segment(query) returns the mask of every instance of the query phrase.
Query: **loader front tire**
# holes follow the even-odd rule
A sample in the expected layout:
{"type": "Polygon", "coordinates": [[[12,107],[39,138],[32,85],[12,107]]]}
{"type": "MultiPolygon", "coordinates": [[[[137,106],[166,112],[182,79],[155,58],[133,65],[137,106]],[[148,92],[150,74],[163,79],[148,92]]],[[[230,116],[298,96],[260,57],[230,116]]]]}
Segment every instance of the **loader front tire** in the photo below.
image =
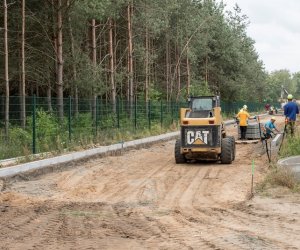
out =
{"type": "Polygon", "coordinates": [[[230,138],[232,145],[232,151],[233,149],[232,154],[232,161],[236,160],[235,159],[236,153],[236,147],[235,140],[234,136],[228,136],[228,138],[230,138]]]}
{"type": "Polygon", "coordinates": [[[175,145],[175,160],[176,164],[181,164],[186,163],[186,159],[184,155],[182,154],[181,153],[181,140],[179,139],[177,139],[175,145]]]}
{"type": "Polygon", "coordinates": [[[220,159],[222,164],[231,164],[233,159],[233,151],[232,142],[231,138],[227,137],[223,138],[222,137],[221,148],[221,154],[220,159]]]}

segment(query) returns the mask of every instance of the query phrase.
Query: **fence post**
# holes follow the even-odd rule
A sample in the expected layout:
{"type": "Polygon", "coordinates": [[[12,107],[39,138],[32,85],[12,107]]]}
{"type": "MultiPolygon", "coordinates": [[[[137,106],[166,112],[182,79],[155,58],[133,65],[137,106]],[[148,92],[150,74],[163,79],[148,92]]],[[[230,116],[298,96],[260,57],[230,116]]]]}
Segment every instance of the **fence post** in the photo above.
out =
{"type": "Polygon", "coordinates": [[[97,137],[98,124],[98,120],[99,106],[99,99],[97,95],[96,100],[96,109],[95,124],[95,134],[97,137]]]}
{"type": "Polygon", "coordinates": [[[174,121],[174,117],[173,110],[174,112],[173,107],[173,101],[171,101],[170,105],[171,103],[171,122],[173,125],[174,121]]]}
{"type": "Polygon", "coordinates": [[[119,97],[117,97],[117,127],[119,130],[120,126],[120,108],[119,97]]]}
{"type": "Polygon", "coordinates": [[[32,106],[32,153],[35,154],[36,154],[36,97],[37,96],[33,95],[32,106]]]}
{"type": "Polygon", "coordinates": [[[72,134],[71,128],[71,124],[72,108],[72,100],[70,95],[69,97],[69,108],[68,112],[69,110],[68,115],[68,127],[69,137],[69,141],[71,141],[71,132],[72,134]]]}
{"type": "Polygon", "coordinates": [[[180,103],[176,102],[175,110],[176,112],[175,119],[176,123],[178,123],[178,119],[179,109],[179,104],[180,103]]]}
{"type": "Polygon", "coordinates": [[[137,97],[136,95],[135,100],[134,115],[134,125],[136,131],[137,128],[137,97]]]}
{"type": "Polygon", "coordinates": [[[160,111],[162,112],[160,112],[161,116],[160,116],[161,130],[163,126],[163,101],[161,100],[160,110],[161,109],[160,111]]]}
{"type": "Polygon", "coordinates": [[[148,104],[148,121],[149,131],[151,128],[151,102],[149,99],[148,104]]]}

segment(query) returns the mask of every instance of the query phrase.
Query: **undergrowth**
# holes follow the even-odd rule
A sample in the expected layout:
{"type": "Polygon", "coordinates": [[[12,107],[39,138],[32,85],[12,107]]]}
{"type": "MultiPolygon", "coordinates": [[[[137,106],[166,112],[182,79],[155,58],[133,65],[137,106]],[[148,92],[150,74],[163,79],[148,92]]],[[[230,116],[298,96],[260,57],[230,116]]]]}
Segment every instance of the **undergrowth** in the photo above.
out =
{"type": "MultiPolygon", "coordinates": [[[[300,192],[300,181],[296,177],[294,173],[288,168],[280,167],[276,165],[270,168],[270,170],[262,182],[257,186],[257,190],[262,193],[266,192],[267,188],[282,187],[287,188],[293,192],[300,192]]],[[[281,149],[279,153],[279,158],[284,158],[292,156],[300,155],[300,133],[298,132],[292,137],[289,135],[287,135],[283,142],[281,149]]]]}
{"type": "MultiPolygon", "coordinates": [[[[117,120],[116,114],[112,113],[105,114],[105,116],[100,114],[98,120],[94,121],[90,112],[80,113],[69,121],[67,117],[60,121],[54,113],[37,108],[35,124],[34,124],[31,116],[27,117],[26,128],[21,128],[20,126],[11,124],[9,131],[9,139],[5,140],[4,129],[0,129],[0,137],[3,138],[0,142],[0,160],[16,157],[23,157],[25,162],[32,160],[33,147],[35,142],[36,153],[40,154],[46,152],[50,153],[54,155],[73,150],[79,150],[86,149],[98,146],[102,146],[127,141],[165,133],[177,130],[179,129],[178,118],[175,112],[168,113],[167,109],[165,114],[161,118],[159,106],[152,108],[150,121],[144,112],[139,112],[131,118],[126,113],[122,112],[117,120]],[[35,126],[35,141],[33,130],[35,126]]],[[[223,119],[225,120],[234,118],[234,114],[229,112],[223,112],[223,119]]]]}
{"type": "MultiPolygon", "coordinates": [[[[90,148],[118,143],[173,131],[178,130],[178,123],[170,117],[164,117],[164,122],[159,119],[154,119],[150,122],[146,119],[139,118],[137,126],[134,126],[132,119],[120,118],[119,123],[119,128],[117,128],[116,120],[112,115],[105,120],[99,120],[96,125],[90,113],[85,113],[79,114],[76,118],[72,119],[71,128],[70,130],[67,118],[60,122],[55,115],[49,112],[41,110],[37,110],[35,129],[36,139],[35,141],[36,153],[50,152],[53,156],[64,152],[76,150],[76,151],[90,148]]],[[[0,141],[0,160],[16,157],[23,157],[22,161],[29,161],[39,156],[32,156],[33,148],[33,122],[30,116],[27,121],[27,126],[23,128],[11,125],[9,132],[9,139],[0,141]]],[[[1,137],[4,138],[4,131],[0,129],[1,137]]]]}
{"type": "Polygon", "coordinates": [[[290,191],[295,192],[300,192],[300,184],[298,180],[296,178],[293,172],[288,169],[289,168],[275,167],[277,168],[272,168],[261,183],[257,186],[256,190],[260,193],[266,193],[268,189],[272,188],[281,187],[288,188],[290,191]]]}

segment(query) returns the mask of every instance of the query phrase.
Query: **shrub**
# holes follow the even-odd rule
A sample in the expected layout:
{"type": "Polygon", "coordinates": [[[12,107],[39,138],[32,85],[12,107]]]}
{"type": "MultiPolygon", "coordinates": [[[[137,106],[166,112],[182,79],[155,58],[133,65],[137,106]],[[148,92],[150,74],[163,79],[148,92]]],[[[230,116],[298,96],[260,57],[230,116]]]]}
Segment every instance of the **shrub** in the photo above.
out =
{"type": "Polygon", "coordinates": [[[282,158],[296,155],[300,155],[300,137],[298,132],[294,137],[288,136],[285,142],[284,141],[280,152],[280,157],[282,158]]]}
{"type": "Polygon", "coordinates": [[[0,159],[10,158],[22,155],[26,155],[28,151],[28,148],[31,148],[32,138],[31,134],[27,131],[21,128],[17,127],[11,127],[9,131],[9,139],[8,141],[4,140],[2,142],[0,145],[0,159]]]}
{"type": "Polygon", "coordinates": [[[271,172],[268,177],[270,184],[274,186],[279,186],[286,187],[290,189],[292,189],[297,185],[297,181],[294,175],[289,169],[285,168],[277,168],[276,170],[271,172]]]}
{"type": "Polygon", "coordinates": [[[20,145],[25,146],[25,145],[29,146],[32,142],[32,135],[30,132],[19,127],[12,127],[9,132],[9,141],[14,145],[20,145]],[[18,142],[17,144],[15,143],[18,142]]]}
{"type": "Polygon", "coordinates": [[[257,190],[261,192],[265,191],[269,187],[277,187],[279,186],[288,188],[293,191],[297,191],[299,188],[299,183],[295,177],[295,175],[287,168],[283,168],[279,167],[281,168],[276,168],[271,170],[264,179],[257,187],[257,190]]]}
{"type": "MultiPolygon", "coordinates": [[[[38,109],[36,113],[36,125],[35,123],[36,128],[37,150],[38,152],[47,151],[50,149],[55,150],[60,149],[65,146],[68,141],[68,134],[66,129],[66,120],[63,120],[63,122],[59,122],[57,117],[53,113],[45,111],[42,109],[38,109]]],[[[29,117],[27,123],[28,121],[28,128],[32,131],[33,121],[32,117],[29,117]]]]}
{"type": "Polygon", "coordinates": [[[91,135],[93,131],[93,120],[91,114],[92,113],[81,113],[73,120],[72,125],[72,133],[78,135],[79,138],[82,134],[86,134],[91,135]]]}

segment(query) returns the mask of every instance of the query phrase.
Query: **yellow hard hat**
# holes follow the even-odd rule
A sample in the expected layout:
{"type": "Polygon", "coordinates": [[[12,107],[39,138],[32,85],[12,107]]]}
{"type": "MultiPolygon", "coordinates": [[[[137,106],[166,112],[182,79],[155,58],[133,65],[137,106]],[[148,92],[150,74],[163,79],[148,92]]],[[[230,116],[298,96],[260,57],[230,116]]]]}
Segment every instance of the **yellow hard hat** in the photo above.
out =
{"type": "Polygon", "coordinates": [[[289,94],[287,97],[288,100],[292,100],[293,98],[292,94],[289,94]]]}
{"type": "Polygon", "coordinates": [[[272,115],[271,120],[275,120],[274,121],[277,119],[273,116],[272,115]]]}

